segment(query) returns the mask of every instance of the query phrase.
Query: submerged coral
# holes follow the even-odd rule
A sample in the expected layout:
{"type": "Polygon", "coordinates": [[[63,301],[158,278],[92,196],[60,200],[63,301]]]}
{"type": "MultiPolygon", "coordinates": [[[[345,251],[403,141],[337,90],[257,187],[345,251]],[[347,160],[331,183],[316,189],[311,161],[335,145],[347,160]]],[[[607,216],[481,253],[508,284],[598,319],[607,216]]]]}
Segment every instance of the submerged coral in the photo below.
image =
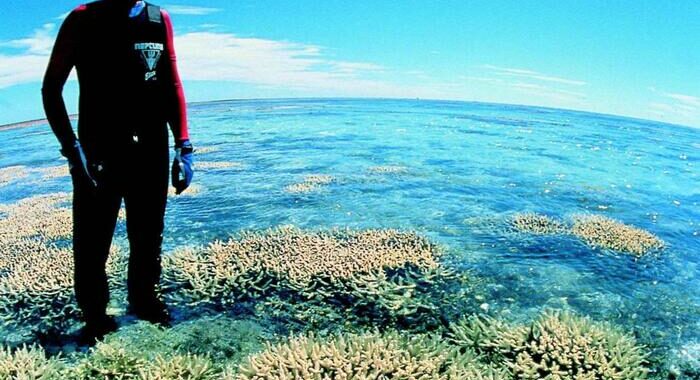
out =
{"type": "MultiPolygon", "coordinates": [[[[79,316],[73,293],[73,257],[70,249],[57,246],[56,241],[71,239],[72,231],[72,218],[70,209],[61,206],[70,200],[70,195],[65,192],[46,196],[39,196],[25,199],[13,204],[1,206],[5,217],[0,218],[0,290],[0,320],[3,324],[18,325],[33,325],[36,330],[51,330],[60,327],[79,316]]],[[[111,282],[118,281],[125,266],[122,253],[117,247],[113,247],[108,266],[108,272],[112,275],[111,282]]]]}
{"type": "Polygon", "coordinates": [[[478,362],[477,356],[470,353],[460,353],[440,340],[440,336],[417,335],[413,336],[392,332],[379,333],[375,332],[360,334],[341,334],[325,339],[313,335],[294,337],[283,343],[268,346],[265,351],[251,356],[240,366],[236,380],[289,379],[356,379],[360,380],[379,379],[458,379],[491,380],[506,379],[504,371],[500,371],[478,362]]]}
{"type": "Polygon", "coordinates": [[[559,221],[549,216],[530,212],[525,213],[519,213],[512,216],[509,220],[510,225],[518,231],[523,232],[537,234],[557,234],[566,232],[566,226],[559,221]]]}
{"type": "Polygon", "coordinates": [[[369,173],[378,174],[405,174],[408,170],[405,166],[390,165],[384,165],[382,166],[372,166],[367,169],[369,173]]]}
{"type": "Polygon", "coordinates": [[[330,319],[340,322],[355,318],[381,323],[386,320],[408,324],[413,323],[419,328],[416,318],[420,317],[433,325],[439,316],[461,302],[449,297],[470,289],[465,283],[466,274],[457,274],[439,265],[437,260],[441,249],[416,233],[393,230],[368,230],[362,231],[340,230],[308,232],[294,227],[280,227],[260,233],[244,233],[238,238],[224,242],[216,241],[205,247],[181,250],[164,257],[163,292],[173,303],[190,306],[201,305],[224,307],[253,300],[261,301],[257,305],[263,316],[280,315],[303,324],[323,323],[330,319]],[[440,300],[444,301],[444,311],[435,304],[440,300]]]}
{"type": "Polygon", "coordinates": [[[179,194],[176,194],[175,188],[171,186],[169,186],[168,191],[168,195],[169,197],[192,196],[196,196],[200,194],[203,190],[203,187],[197,184],[191,184],[188,188],[178,195],[179,194]]]}
{"type": "Polygon", "coordinates": [[[590,246],[613,250],[632,254],[636,256],[642,256],[646,254],[663,248],[665,244],[661,239],[649,232],[632,226],[626,225],[613,219],[600,215],[578,215],[574,217],[574,223],[571,230],[573,234],[580,238],[590,246]]]}
{"type": "Polygon", "coordinates": [[[235,162],[223,161],[224,162],[216,161],[201,161],[196,163],[196,169],[208,170],[209,169],[224,169],[235,168],[242,169],[245,165],[239,162],[235,162]]]}
{"type": "Polygon", "coordinates": [[[605,323],[595,323],[584,317],[580,317],[562,311],[561,313],[547,313],[529,325],[511,326],[495,319],[473,316],[461,320],[450,327],[450,339],[453,343],[475,351],[491,362],[509,369],[516,379],[614,379],[635,380],[647,378],[646,355],[643,349],[633,337],[622,333],[605,323]]]}
{"type": "Polygon", "coordinates": [[[289,193],[307,193],[316,191],[321,189],[322,186],[327,185],[331,183],[335,180],[333,176],[329,175],[321,174],[312,174],[304,177],[303,182],[292,184],[285,187],[285,191],[289,193]]]}
{"type": "Polygon", "coordinates": [[[7,348],[0,348],[0,379],[25,379],[48,380],[57,380],[61,379],[66,367],[62,360],[55,358],[48,358],[42,348],[37,346],[25,347],[13,351],[7,348]]]}
{"type": "Polygon", "coordinates": [[[26,177],[28,174],[26,166],[16,165],[18,166],[12,166],[0,168],[0,186],[3,186],[13,181],[26,177]]]}
{"type": "Polygon", "coordinates": [[[338,230],[309,233],[294,227],[282,227],[261,233],[243,233],[240,239],[231,239],[225,242],[216,241],[201,249],[182,250],[166,257],[164,279],[171,288],[180,288],[183,283],[188,285],[184,290],[191,300],[205,300],[212,296],[229,294],[235,297],[242,292],[264,292],[266,287],[285,282],[283,286],[301,291],[308,288],[316,288],[320,285],[350,280],[362,281],[362,275],[387,268],[398,268],[408,265],[426,269],[436,268],[437,247],[418,235],[394,230],[344,231],[338,230]]]}
{"type": "Polygon", "coordinates": [[[66,177],[70,175],[68,165],[64,164],[65,165],[51,166],[52,167],[38,168],[37,170],[42,176],[43,181],[44,180],[56,178],[66,177]]]}

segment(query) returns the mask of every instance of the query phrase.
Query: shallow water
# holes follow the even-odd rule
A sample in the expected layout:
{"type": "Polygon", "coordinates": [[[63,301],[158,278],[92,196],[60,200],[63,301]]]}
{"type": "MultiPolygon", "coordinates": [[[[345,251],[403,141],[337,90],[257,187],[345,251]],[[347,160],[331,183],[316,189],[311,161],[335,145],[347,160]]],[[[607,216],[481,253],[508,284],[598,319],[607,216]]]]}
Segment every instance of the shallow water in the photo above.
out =
{"type": "MultiPolygon", "coordinates": [[[[189,105],[190,131],[195,147],[213,149],[195,157],[198,162],[235,162],[231,168],[197,170],[194,182],[202,188],[198,195],[170,198],[166,219],[165,250],[205,243],[244,229],[262,229],[288,223],[310,229],[335,227],[413,229],[446,246],[455,258],[450,264],[488,278],[492,295],[486,302],[490,311],[511,319],[528,319],[544,308],[570,308],[597,319],[616,322],[652,346],[672,348],[700,341],[700,176],[700,130],[618,117],[540,108],[473,103],[399,100],[269,100],[229,101],[189,105]],[[577,213],[598,213],[650,231],[668,243],[664,251],[641,259],[589,247],[570,236],[535,236],[509,231],[505,222],[512,214],[531,211],[566,219],[577,213]],[[284,189],[311,174],[332,175],[335,181],[308,193],[289,193],[284,189]],[[377,173],[370,169],[379,166],[398,167],[398,173],[377,173]]],[[[64,163],[58,153],[58,144],[47,125],[0,131],[5,145],[0,153],[0,168],[15,165],[46,167],[64,163]]],[[[27,196],[71,190],[68,176],[42,181],[38,173],[0,187],[0,203],[10,203],[27,196]]]]}

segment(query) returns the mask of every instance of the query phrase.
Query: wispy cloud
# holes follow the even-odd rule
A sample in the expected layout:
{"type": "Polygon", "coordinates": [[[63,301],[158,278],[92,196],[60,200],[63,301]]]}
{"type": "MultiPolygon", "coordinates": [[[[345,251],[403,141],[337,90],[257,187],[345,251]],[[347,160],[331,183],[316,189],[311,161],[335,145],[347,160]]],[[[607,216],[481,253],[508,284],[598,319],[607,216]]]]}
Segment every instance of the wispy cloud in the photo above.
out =
{"type": "Polygon", "coordinates": [[[519,77],[531,80],[556,83],[561,84],[575,86],[585,86],[587,83],[583,81],[563,78],[525,69],[515,68],[506,68],[487,64],[482,67],[497,75],[506,76],[519,77]]]}
{"type": "Polygon", "coordinates": [[[526,104],[541,104],[553,106],[579,108],[585,105],[587,101],[587,96],[583,90],[587,83],[581,80],[569,79],[532,70],[527,69],[503,67],[489,64],[477,66],[477,70],[470,75],[462,75],[461,79],[469,84],[482,86],[489,89],[488,91],[494,94],[498,94],[499,98],[526,104]]]}
{"type": "Polygon", "coordinates": [[[35,30],[32,36],[20,39],[12,40],[4,42],[0,42],[0,47],[7,47],[25,50],[27,54],[49,55],[54,42],[53,32],[56,25],[52,23],[47,23],[40,28],[35,30]]]}
{"type": "Polygon", "coordinates": [[[692,125],[698,125],[700,122],[700,97],[684,94],[668,92],[656,89],[655,87],[648,88],[656,95],[656,99],[650,102],[648,111],[651,115],[673,123],[692,125]]]}
{"type": "Polygon", "coordinates": [[[0,89],[20,84],[35,82],[40,80],[45,70],[54,41],[54,36],[55,24],[50,23],[44,25],[40,28],[35,30],[31,36],[25,38],[0,42],[0,48],[15,50],[19,50],[19,52],[12,54],[5,53],[5,54],[0,53],[0,89]]]}
{"type": "Polygon", "coordinates": [[[197,6],[177,5],[165,5],[164,7],[170,14],[183,15],[206,15],[218,12],[222,11],[220,8],[202,7],[197,6]]]}
{"type": "Polygon", "coordinates": [[[337,60],[329,58],[321,47],[314,45],[257,38],[240,37],[233,34],[208,32],[196,32],[177,36],[175,42],[180,60],[180,69],[184,78],[192,80],[233,81],[261,85],[270,85],[305,90],[331,91],[335,93],[363,95],[371,95],[379,93],[383,95],[396,94],[400,92],[399,87],[383,81],[370,79],[370,77],[382,72],[385,68],[375,63],[337,60]]]}

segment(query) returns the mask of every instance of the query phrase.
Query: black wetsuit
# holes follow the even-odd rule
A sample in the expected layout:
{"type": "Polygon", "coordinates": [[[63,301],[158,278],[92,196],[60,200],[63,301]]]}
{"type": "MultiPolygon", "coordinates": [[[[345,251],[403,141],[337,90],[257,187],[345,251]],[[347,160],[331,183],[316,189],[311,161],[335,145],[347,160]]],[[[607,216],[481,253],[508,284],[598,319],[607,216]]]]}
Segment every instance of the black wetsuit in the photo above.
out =
{"type": "Polygon", "coordinates": [[[52,129],[64,148],[72,145],[76,138],[70,124],[61,93],[69,72],[75,66],[78,76],[80,90],[78,136],[88,162],[89,171],[98,184],[96,189],[84,182],[74,180],[73,209],[73,237],[75,265],[75,289],[77,300],[87,322],[104,317],[109,295],[105,266],[122,199],[125,203],[127,229],[130,247],[128,278],[129,301],[132,306],[153,302],[161,270],[160,260],[164,215],[167,197],[169,169],[168,123],[177,142],[188,138],[184,97],[175,62],[171,24],[168,14],[156,6],[148,4],[135,18],[129,16],[134,0],[102,0],[77,7],[64,21],[56,41],[42,90],[47,117],[52,129]]]}

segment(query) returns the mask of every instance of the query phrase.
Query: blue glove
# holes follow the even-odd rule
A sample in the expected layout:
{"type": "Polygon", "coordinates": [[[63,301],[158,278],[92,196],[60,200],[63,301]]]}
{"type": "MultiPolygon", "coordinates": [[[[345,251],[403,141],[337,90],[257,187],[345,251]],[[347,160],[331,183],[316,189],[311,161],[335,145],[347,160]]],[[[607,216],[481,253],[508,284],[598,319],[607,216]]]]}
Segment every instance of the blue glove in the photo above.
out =
{"type": "Polygon", "coordinates": [[[193,153],[193,147],[189,140],[184,140],[176,144],[175,149],[175,155],[172,167],[172,184],[175,188],[177,194],[181,193],[188,188],[193,177],[194,166],[193,153]]]}
{"type": "Polygon", "coordinates": [[[78,140],[75,140],[74,144],[69,147],[65,147],[60,150],[61,154],[68,159],[69,170],[75,184],[86,184],[93,188],[97,188],[97,183],[88,169],[88,162],[81,146],[78,140]]]}

